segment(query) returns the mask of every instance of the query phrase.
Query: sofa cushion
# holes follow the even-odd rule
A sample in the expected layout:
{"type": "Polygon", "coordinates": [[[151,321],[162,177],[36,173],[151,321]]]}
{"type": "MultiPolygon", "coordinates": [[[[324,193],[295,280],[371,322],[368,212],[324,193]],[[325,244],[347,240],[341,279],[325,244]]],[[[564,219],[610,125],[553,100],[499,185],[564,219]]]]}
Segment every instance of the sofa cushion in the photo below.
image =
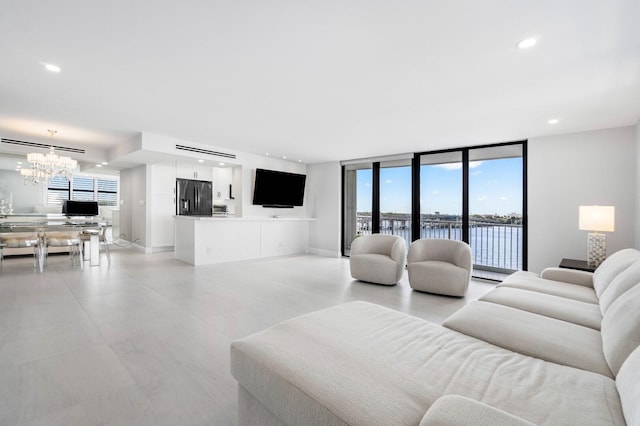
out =
{"type": "Polygon", "coordinates": [[[498,287],[512,287],[549,294],[590,303],[597,304],[598,300],[596,295],[594,289],[581,285],[544,279],[531,272],[519,271],[506,278],[498,287]]]}
{"type": "Polygon", "coordinates": [[[640,426],[640,380],[638,376],[640,369],[640,347],[637,347],[625,361],[620,369],[616,379],[616,384],[620,397],[625,418],[628,426],[640,426]]]}
{"type": "Polygon", "coordinates": [[[447,395],[438,399],[429,409],[418,426],[465,426],[469,425],[480,426],[533,426],[533,424],[525,420],[475,400],[456,395],[447,395]]]}
{"type": "Polygon", "coordinates": [[[484,301],[475,301],[456,312],[442,324],[446,327],[518,353],[604,375],[608,377],[613,377],[604,357],[600,334],[597,330],[513,308],[484,301]]]}
{"type": "Polygon", "coordinates": [[[626,292],[613,303],[603,318],[602,325],[602,338],[604,355],[612,372],[616,374],[625,360],[634,349],[640,345],[640,286],[636,286],[626,292]]]}
{"type": "Polygon", "coordinates": [[[633,263],[636,261],[640,260],[640,251],[630,248],[617,251],[607,258],[605,260],[594,272],[593,279],[593,287],[598,297],[600,297],[614,278],[633,263]]]}
{"type": "Polygon", "coordinates": [[[570,322],[597,330],[600,330],[602,316],[597,305],[593,304],[539,292],[509,287],[499,287],[480,298],[480,300],[499,304],[542,315],[548,317],[570,322]]]}
{"type": "Polygon", "coordinates": [[[557,267],[547,267],[540,274],[541,278],[555,281],[566,282],[566,283],[582,285],[588,287],[593,288],[593,272],[583,271],[557,267]]]}
{"type": "Polygon", "coordinates": [[[604,315],[614,301],[628,290],[640,282],[640,261],[636,261],[629,266],[617,275],[602,293],[599,297],[599,303],[602,314],[604,315]]]}
{"type": "Polygon", "coordinates": [[[270,412],[287,425],[417,425],[431,405],[442,395],[456,394],[479,401],[539,425],[572,423],[581,425],[624,424],[620,403],[614,381],[605,376],[547,362],[515,353],[414,317],[364,302],[354,302],[304,315],[232,343],[231,350],[231,372],[240,384],[270,412]]]}

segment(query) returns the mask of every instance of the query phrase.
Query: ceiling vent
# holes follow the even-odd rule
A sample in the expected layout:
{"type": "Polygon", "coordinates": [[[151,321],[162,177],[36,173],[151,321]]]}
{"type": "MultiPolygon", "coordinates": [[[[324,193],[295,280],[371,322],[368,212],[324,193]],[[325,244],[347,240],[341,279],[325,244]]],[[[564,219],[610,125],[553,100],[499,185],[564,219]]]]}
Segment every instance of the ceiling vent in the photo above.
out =
{"type": "Polygon", "coordinates": [[[10,139],[2,138],[0,143],[21,146],[32,148],[39,148],[48,150],[52,147],[57,151],[61,151],[74,153],[81,154],[85,154],[85,149],[67,147],[63,146],[47,144],[32,142],[10,139]]]}
{"type": "Polygon", "coordinates": [[[227,153],[209,150],[199,148],[176,144],[176,149],[179,150],[191,152],[201,154],[203,154],[234,159],[236,158],[236,155],[227,153]]]}

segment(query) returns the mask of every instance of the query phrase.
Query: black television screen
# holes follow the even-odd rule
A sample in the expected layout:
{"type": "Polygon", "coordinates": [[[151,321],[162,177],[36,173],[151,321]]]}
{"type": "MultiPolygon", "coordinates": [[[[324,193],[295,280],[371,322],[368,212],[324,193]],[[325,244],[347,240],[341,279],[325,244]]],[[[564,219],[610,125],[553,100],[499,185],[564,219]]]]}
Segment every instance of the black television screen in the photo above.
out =
{"type": "Polygon", "coordinates": [[[98,215],[99,211],[98,207],[98,203],[94,201],[81,201],[65,200],[62,207],[62,214],[69,216],[94,216],[98,215]]]}
{"type": "Polygon", "coordinates": [[[253,199],[253,205],[263,205],[263,207],[290,207],[303,205],[306,175],[263,169],[256,169],[253,199]]]}

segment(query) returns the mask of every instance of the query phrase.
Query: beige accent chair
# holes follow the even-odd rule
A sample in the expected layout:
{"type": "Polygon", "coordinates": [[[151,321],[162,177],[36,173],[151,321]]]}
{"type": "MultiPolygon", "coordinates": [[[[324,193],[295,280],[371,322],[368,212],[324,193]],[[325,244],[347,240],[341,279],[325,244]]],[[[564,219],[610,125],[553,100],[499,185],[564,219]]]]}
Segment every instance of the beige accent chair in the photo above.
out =
{"type": "Polygon", "coordinates": [[[367,282],[386,285],[395,285],[401,278],[404,272],[406,260],[406,242],[402,237],[391,235],[372,234],[358,237],[353,241],[351,246],[350,265],[351,276],[355,279],[367,282]]]}
{"type": "Polygon", "coordinates": [[[470,280],[472,268],[472,257],[471,250],[468,244],[459,240],[437,239],[421,239],[413,242],[409,248],[408,261],[408,273],[410,286],[415,290],[443,295],[463,297],[466,293],[470,280]]]}

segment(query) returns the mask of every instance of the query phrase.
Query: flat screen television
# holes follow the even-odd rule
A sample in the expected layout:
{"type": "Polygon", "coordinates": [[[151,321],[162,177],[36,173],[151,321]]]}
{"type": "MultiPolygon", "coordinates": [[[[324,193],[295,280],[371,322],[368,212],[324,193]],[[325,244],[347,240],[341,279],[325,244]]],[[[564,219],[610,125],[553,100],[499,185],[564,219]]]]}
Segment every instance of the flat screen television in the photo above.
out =
{"type": "Polygon", "coordinates": [[[62,214],[69,216],[97,216],[99,211],[98,207],[98,203],[95,201],[81,201],[65,200],[62,207],[62,214]]]}
{"type": "Polygon", "coordinates": [[[253,198],[253,205],[263,205],[263,207],[290,208],[303,205],[306,175],[293,173],[262,169],[256,169],[253,198]]]}

